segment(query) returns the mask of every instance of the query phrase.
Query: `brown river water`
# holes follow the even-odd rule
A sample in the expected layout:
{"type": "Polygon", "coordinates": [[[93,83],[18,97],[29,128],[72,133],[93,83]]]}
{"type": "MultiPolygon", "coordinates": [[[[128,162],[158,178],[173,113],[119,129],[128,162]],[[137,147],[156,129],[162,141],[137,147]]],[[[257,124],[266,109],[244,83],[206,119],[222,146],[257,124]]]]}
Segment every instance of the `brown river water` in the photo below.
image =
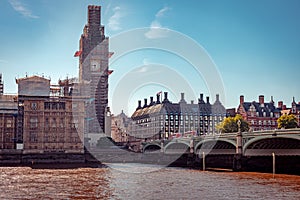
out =
{"type": "Polygon", "coordinates": [[[153,165],[131,164],[115,164],[111,167],[105,168],[54,169],[32,169],[28,167],[0,167],[0,199],[97,199],[202,199],[228,199],[232,200],[249,199],[270,199],[275,200],[279,199],[300,200],[300,176],[290,175],[282,175],[276,174],[274,179],[271,174],[248,172],[222,172],[204,171],[180,168],[163,168],[153,165]]]}

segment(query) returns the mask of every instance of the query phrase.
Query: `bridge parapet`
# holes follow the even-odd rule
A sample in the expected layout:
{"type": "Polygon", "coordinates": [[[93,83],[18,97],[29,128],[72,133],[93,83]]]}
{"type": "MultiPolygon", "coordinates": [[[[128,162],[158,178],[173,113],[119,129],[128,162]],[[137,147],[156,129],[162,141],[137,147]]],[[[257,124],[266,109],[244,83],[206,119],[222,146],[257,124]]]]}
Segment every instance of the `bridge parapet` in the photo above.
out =
{"type": "MultiPolygon", "coordinates": [[[[206,142],[217,144],[218,140],[220,143],[219,147],[224,146],[224,142],[228,144],[227,147],[231,149],[232,147],[237,145],[237,133],[223,133],[225,134],[208,135],[204,135],[196,137],[190,138],[176,138],[171,140],[167,140],[161,141],[162,140],[153,141],[144,144],[144,147],[151,145],[159,146],[164,152],[170,145],[180,143],[185,145],[190,146],[192,139],[193,145],[193,151],[191,152],[198,153],[197,149],[206,142]]],[[[265,131],[245,132],[241,133],[242,137],[243,154],[245,154],[247,148],[254,142],[262,141],[267,139],[278,138],[284,138],[293,139],[300,142],[300,128],[296,129],[291,129],[269,130],[265,131]]],[[[224,148],[224,152],[228,151],[224,148]]]]}

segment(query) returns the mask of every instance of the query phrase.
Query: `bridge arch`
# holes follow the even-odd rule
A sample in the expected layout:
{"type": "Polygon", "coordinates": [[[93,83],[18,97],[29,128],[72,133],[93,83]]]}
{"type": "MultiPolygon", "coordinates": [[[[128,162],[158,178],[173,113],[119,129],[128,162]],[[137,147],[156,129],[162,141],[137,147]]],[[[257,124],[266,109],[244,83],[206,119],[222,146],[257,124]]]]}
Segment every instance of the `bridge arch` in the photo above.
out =
{"type": "Polygon", "coordinates": [[[150,144],[146,144],[143,148],[143,152],[147,152],[148,151],[149,152],[156,151],[161,149],[161,146],[159,144],[155,144],[151,143],[150,144]]]}
{"type": "Polygon", "coordinates": [[[211,139],[203,140],[196,144],[195,147],[195,152],[198,154],[202,154],[203,151],[206,154],[234,154],[236,150],[236,145],[235,141],[223,138],[218,138],[216,139],[211,139]],[[200,148],[203,146],[204,146],[204,148],[200,148]]]}
{"type": "Polygon", "coordinates": [[[188,152],[190,148],[190,144],[189,143],[185,141],[181,141],[175,142],[172,141],[166,145],[164,149],[164,151],[166,154],[171,153],[178,154],[182,154],[188,152]]]}
{"type": "Polygon", "coordinates": [[[271,155],[273,152],[277,155],[300,155],[300,140],[299,136],[291,135],[285,135],[275,136],[269,135],[267,136],[262,136],[256,137],[246,142],[243,147],[243,155],[248,156],[255,155],[260,156],[264,156],[271,155]]]}

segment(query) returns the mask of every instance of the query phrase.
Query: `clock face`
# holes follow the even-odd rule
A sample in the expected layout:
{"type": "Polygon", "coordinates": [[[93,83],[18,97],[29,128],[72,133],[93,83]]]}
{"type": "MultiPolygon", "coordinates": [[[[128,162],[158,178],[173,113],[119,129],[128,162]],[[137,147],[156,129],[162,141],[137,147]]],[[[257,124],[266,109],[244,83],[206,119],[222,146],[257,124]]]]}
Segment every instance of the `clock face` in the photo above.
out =
{"type": "Polygon", "coordinates": [[[91,60],[90,65],[91,71],[99,71],[100,69],[100,61],[95,60],[91,60]]]}

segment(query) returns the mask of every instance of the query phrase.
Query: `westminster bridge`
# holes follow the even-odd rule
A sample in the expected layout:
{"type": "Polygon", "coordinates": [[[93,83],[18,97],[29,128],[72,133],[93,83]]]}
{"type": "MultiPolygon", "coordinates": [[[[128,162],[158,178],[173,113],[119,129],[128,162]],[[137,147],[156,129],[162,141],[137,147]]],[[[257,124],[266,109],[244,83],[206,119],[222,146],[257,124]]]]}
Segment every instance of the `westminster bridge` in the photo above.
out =
{"type": "Polygon", "coordinates": [[[250,169],[253,166],[258,166],[262,168],[271,168],[272,164],[272,156],[276,156],[276,162],[279,168],[281,167],[300,168],[300,129],[282,129],[278,130],[263,131],[228,133],[213,135],[205,135],[188,138],[181,137],[170,140],[160,140],[143,143],[142,152],[146,154],[160,153],[166,156],[179,155],[185,156],[199,165],[204,162],[210,163],[218,167],[231,167],[238,170],[244,166],[250,169]]]}

